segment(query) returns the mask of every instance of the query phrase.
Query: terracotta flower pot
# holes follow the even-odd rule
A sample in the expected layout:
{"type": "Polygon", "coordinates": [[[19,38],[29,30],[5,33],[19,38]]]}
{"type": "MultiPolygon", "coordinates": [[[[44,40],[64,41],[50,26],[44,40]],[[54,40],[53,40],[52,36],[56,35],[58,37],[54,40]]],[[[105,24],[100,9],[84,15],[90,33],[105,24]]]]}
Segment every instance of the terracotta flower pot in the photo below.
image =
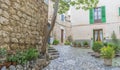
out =
{"type": "Polygon", "coordinates": [[[108,66],[111,66],[112,64],[112,59],[104,59],[104,64],[108,66]]]}
{"type": "Polygon", "coordinates": [[[100,54],[97,52],[95,52],[95,57],[98,58],[100,57],[100,54]]]}
{"type": "Polygon", "coordinates": [[[11,64],[11,62],[5,62],[4,65],[5,66],[8,68],[11,64]]]}
{"type": "Polygon", "coordinates": [[[12,65],[16,66],[18,64],[16,62],[12,62],[12,65]]]}
{"type": "Polygon", "coordinates": [[[1,70],[1,69],[3,66],[2,62],[1,64],[0,62],[0,70],[1,70]]]}

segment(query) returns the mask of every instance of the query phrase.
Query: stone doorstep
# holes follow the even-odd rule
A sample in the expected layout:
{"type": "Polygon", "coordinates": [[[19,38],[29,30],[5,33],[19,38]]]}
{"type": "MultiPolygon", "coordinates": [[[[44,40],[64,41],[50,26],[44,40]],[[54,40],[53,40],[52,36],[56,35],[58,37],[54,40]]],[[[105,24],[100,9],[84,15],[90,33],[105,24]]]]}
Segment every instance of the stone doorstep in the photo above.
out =
{"type": "Polygon", "coordinates": [[[59,55],[51,55],[53,56],[49,56],[50,60],[53,60],[59,57],[59,55]]]}

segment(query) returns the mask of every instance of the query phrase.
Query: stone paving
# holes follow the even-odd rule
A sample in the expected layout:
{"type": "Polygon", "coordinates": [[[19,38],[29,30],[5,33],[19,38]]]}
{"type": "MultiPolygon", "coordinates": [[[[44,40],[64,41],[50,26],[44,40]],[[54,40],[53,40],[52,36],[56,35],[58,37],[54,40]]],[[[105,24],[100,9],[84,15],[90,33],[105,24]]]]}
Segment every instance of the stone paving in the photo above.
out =
{"type": "Polygon", "coordinates": [[[111,66],[107,67],[109,66],[104,66],[103,64],[103,60],[101,59],[97,59],[93,57],[89,54],[87,53],[92,51],[90,49],[86,49],[76,48],[68,46],[55,46],[55,48],[59,51],[60,55],[60,57],[54,60],[52,60],[50,64],[45,68],[42,70],[120,70],[120,67],[111,66]]]}

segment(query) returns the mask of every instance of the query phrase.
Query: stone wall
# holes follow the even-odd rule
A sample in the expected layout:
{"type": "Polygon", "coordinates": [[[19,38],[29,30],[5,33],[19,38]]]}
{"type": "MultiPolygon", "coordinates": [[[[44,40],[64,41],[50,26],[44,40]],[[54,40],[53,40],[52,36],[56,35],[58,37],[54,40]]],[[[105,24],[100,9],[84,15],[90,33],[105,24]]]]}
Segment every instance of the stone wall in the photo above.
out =
{"type": "Polygon", "coordinates": [[[41,48],[43,37],[44,39],[44,32],[45,28],[44,30],[46,23],[47,25],[48,13],[48,8],[46,4],[45,4],[43,0],[0,0],[0,47],[7,47],[7,48],[12,50],[19,49],[24,49],[30,47],[36,47],[40,46],[41,48]]]}

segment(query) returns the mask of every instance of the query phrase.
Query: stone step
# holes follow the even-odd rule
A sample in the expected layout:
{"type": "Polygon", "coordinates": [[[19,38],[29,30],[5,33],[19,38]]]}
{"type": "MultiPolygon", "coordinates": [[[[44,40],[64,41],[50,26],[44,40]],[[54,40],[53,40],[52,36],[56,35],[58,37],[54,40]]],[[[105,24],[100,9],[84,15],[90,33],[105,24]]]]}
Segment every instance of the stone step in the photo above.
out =
{"type": "Polygon", "coordinates": [[[51,55],[59,55],[58,51],[57,53],[48,53],[51,55]]]}
{"type": "Polygon", "coordinates": [[[50,59],[51,60],[55,59],[59,57],[59,55],[53,55],[49,57],[50,59]]]}
{"type": "Polygon", "coordinates": [[[48,50],[48,53],[54,53],[59,51],[53,50],[48,50]]]}
{"type": "Polygon", "coordinates": [[[57,50],[53,48],[52,48],[48,48],[48,50],[57,50]]]}

